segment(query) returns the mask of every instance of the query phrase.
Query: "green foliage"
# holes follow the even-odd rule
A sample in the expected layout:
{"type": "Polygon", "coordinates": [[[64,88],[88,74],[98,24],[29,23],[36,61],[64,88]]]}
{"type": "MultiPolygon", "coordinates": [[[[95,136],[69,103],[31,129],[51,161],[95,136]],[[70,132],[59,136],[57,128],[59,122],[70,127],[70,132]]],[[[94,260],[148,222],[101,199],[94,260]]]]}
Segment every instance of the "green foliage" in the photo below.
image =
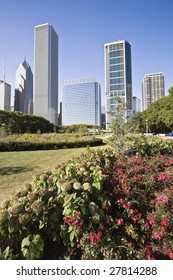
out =
{"type": "Polygon", "coordinates": [[[85,136],[80,136],[77,134],[71,134],[70,136],[66,134],[40,134],[36,134],[12,135],[7,136],[0,139],[0,151],[22,151],[43,150],[50,150],[66,148],[76,148],[90,146],[96,146],[103,145],[103,143],[102,139],[93,138],[85,136]]]}
{"type": "Polygon", "coordinates": [[[172,86],[169,90],[169,95],[165,97],[161,98],[155,102],[151,103],[151,105],[143,112],[138,113],[134,115],[131,121],[134,124],[139,127],[139,132],[146,132],[146,120],[148,120],[149,132],[162,133],[168,133],[172,131],[173,129],[173,117],[172,119],[173,111],[173,88],[172,86]]]}
{"type": "Polygon", "coordinates": [[[116,151],[117,153],[122,154],[126,153],[129,149],[129,141],[132,137],[134,133],[136,131],[132,123],[128,122],[127,121],[127,116],[126,118],[127,110],[126,104],[122,103],[118,100],[117,102],[116,111],[110,114],[113,116],[113,120],[110,125],[112,135],[108,140],[108,144],[112,146],[116,151]]]}
{"type": "Polygon", "coordinates": [[[41,133],[46,133],[55,131],[54,130],[54,126],[47,120],[42,117],[27,114],[20,112],[16,112],[4,111],[0,110],[0,125],[4,125],[8,134],[21,133],[37,133],[38,129],[41,133]]]}
{"type": "Polygon", "coordinates": [[[131,151],[132,149],[133,153],[137,153],[141,155],[142,156],[153,156],[159,153],[161,154],[168,155],[172,155],[173,153],[173,141],[171,140],[165,140],[160,137],[149,136],[141,135],[137,135],[135,136],[134,136],[131,142],[131,151]]]}
{"type": "Polygon", "coordinates": [[[21,245],[21,251],[23,255],[24,258],[28,260],[32,260],[37,259],[35,260],[41,259],[42,256],[44,251],[44,243],[40,236],[41,235],[32,235],[30,234],[22,240],[21,245]]]}
{"type": "MultiPolygon", "coordinates": [[[[163,145],[163,152],[170,150],[169,156],[159,154],[151,157],[142,157],[138,154],[130,156],[118,155],[111,149],[105,150],[89,151],[79,157],[57,166],[53,172],[49,171],[34,175],[32,183],[27,185],[13,196],[10,200],[3,202],[0,209],[0,259],[47,259],[87,259],[147,259],[162,258],[173,259],[173,210],[172,206],[173,200],[173,181],[172,170],[173,166],[172,147],[159,141],[153,145],[155,154],[163,145]]],[[[136,142],[136,149],[143,155],[144,150],[142,144],[136,142]]]]}

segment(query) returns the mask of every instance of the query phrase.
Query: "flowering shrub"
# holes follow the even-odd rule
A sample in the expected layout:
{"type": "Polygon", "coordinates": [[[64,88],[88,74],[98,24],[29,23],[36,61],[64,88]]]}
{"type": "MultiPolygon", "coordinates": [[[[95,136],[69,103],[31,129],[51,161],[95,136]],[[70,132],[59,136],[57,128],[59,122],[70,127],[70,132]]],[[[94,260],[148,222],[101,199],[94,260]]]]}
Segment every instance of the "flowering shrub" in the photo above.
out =
{"type": "Polygon", "coordinates": [[[46,172],[34,176],[33,182],[16,194],[11,200],[3,202],[0,211],[0,237],[1,259],[32,259],[48,259],[102,259],[106,260],[123,259],[173,259],[173,178],[172,174],[173,158],[159,154],[153,157],[142,157],[138,155],[129,156],[117,155],[111,150],[90,151],[78,158],[56,167],[54,172],[46,172]]]}

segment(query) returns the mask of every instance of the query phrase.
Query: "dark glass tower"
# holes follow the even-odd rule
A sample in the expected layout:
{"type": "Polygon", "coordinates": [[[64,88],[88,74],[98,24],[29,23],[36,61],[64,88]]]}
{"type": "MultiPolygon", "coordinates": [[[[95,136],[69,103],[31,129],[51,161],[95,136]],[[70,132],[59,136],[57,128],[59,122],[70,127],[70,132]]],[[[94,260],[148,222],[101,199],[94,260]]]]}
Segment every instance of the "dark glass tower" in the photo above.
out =
{"type": "Polygon", "coordinates": [[[120,98],[122,102],[127,105],[126,117],[132,113],[132,82],[131,59],[131,44],[126,41],[116,41],[118,42],[106,43],[104,47],[105,55],[105,83],[106,105],[106,123],[107,123],[106,127],[108,130],[109,125],[112,121],[114,117],[112,116],[110,112],[116,112],[116,107],[118,104],[115,98],[120,98]]]}

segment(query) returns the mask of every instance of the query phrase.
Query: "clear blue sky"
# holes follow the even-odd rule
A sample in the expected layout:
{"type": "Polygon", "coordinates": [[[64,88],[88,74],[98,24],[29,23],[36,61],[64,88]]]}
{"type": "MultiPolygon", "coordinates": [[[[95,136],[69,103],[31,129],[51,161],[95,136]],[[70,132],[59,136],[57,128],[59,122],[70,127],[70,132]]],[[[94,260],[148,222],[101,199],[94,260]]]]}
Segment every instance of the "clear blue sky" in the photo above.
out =
{"type": "Polygon", "coordinates": [[[133,95],[141,98],[141,83],[144,75],[148,73],[157,72],[163,72],[165,76],[165,92],[167,93],[169,87],[173,85],[173,24],[172,20],[173,6],[173,0],[45,0],[6,0],[0,1],[0,79],[3,79],[3,73],[4,57],[6,57],[6,80],[12,87],[12,96],[14,93],[15,77],[15,73],[20,63],[25,56],[33,71],[34,45],[34,26],[39,24],[48,23],[52,24],[59,37],[59,94],[61,99],[62,86],[65,80],[77,79],[91,77],[95,77],[96,81],[100,82],[102,91],[102,101],[104,104],[104,44],[118,40],[126,40],[131,43],[132,51],[132,63],[133,95]]]}

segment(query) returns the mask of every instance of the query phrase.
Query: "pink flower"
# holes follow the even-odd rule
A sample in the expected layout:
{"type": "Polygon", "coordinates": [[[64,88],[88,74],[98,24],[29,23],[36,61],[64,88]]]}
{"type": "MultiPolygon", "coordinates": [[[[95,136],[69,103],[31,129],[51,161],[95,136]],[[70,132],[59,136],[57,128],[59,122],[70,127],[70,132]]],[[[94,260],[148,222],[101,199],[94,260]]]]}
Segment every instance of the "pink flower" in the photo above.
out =
{"type": "Polygon", "coordinates": [[[163,236],[163,232],[161,231],[157,231],[159,232],[155,232],[153,235],[153,238],[156,239],[161,239],[163,236]]]}
{"type": "Polygon", "coordinates": [[[117,221],[118,226],[119,225],[123,225],[124,224],[124,220],[121,218],[120,217],[117,221]]]}
{"type": "Polygon", "coordinates": [[[163,218],[161,222],[162,226],[163,226],[164,230],[167,230],[170,224],[170,222],[169,218],[163,218]]]}
{"type": "Polygon", "coordinates": [[[168,255],[171,260],[173,260],[173,252],[170,252],[168,255]]]}
{"type": "Polygon", "coordinates": [[[168,205],[169,200],[167,196],[166,195],[162,195],[158,197],[157,196],[156,204],[163,204],[168,205]]]}
{"type": "Polygon", "coordinates": [[[99,228],[102,229],[104,229],[104,225],[103,222],[100,222],[99,224],[99,228]]]}
{"type": "Polygon", "coordinates": [[[117,168],[117,174],[120,175],[123,173],[123,169],[121,168],[117,168]]]}
{"type": "Polygon", "coordinates": [[[129,247],[133,246],[132,245],[132,242],[128,242],[127,245],[129,247]]]}
{"type": "Polygon", "coordinates": [[[169,174],[162,172],[161,171],[157,179],[159,181],[164,181],[167,180],[165,181],[172,179],[172,176],[169,174]]]}
{"type": "Polygon", "coordinates": [[[155,223],[155,217],[151,215],[152,216],[148,216],[147,219],[148,220],[150,225],[154,225],[155,223]]]}
{"type": "Polygon", "coordinates": [[[97,234],[95,234],[92,232],[91,231],[89,235],[90,243],[91,244],[97,244],[100,240],[102,236],[101,230],[100,232],[99,230],[97,234]]]}

